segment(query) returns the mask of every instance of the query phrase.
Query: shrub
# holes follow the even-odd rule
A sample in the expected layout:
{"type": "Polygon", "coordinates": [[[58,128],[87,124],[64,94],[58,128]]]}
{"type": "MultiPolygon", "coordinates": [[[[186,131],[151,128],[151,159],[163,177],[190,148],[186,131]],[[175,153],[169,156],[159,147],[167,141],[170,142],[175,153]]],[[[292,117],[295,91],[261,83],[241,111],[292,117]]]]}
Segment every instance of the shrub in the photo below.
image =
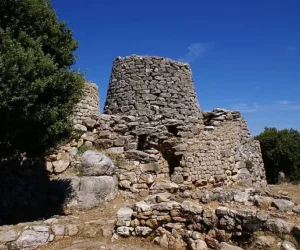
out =
{"type": "Polygon", "coordinates": [[[63,140],[69,137],[73,129],[71,118],[73,107],[81,97],[84,79],[81,73],[71,68],[74,63],[76,57],[74,53],[79,44],[74,40],[71,30],[67,27],[65,22],[59,22],[55,13],[49,1],[41,0],[2,0],[0,11],[0,116],[1,123],[0,140],[2,146],[9,146],[16,150],[25,151],[29,153],[40,153],[56,145],[63,140]]]}

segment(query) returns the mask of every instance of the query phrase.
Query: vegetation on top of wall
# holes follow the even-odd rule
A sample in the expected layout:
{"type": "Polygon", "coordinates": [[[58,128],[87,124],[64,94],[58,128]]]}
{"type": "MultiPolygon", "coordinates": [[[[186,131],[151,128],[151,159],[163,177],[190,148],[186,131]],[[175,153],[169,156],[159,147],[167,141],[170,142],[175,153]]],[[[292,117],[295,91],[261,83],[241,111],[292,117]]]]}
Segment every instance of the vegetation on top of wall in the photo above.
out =
{"type": "Polygon", "coordinates": [[[65,22],[60,22],[51,6],[50,2],[45,0],[25,0],[21,1],[11,0],[2,0],[0,11],[0,116],[1,123],[0,138],[0,145],[4,146],[8,145],[15,150],[31,153],[40,153],[56,145],[63,140],[68,138],[72,131],[71,116],[74,104],[81,98],[84,81],[84,75],[70,67],[75,63],[76,56],[74,53],[78,46],[77,41],[73,39],[72,31],[67,27],[65,22]]]}
{"type": "Polygon", "coordinates": [[[278,130],[275,128],[270,128],[266,127],[264,131],[254,138],[260,141],[263,159],[266,171],[267,180],[271,183],[275,183],[278,182],[278,174],[282,171],[290,181],[300,181],[300,134],[298,130],[292,129],[288,129],[278,130]]]}

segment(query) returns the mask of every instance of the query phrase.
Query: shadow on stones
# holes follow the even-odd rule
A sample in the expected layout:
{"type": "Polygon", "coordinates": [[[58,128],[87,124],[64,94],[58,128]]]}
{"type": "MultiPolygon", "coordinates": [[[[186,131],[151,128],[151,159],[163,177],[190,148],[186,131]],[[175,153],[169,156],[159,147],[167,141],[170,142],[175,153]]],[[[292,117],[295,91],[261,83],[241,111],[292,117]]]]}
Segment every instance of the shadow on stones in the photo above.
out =
{"type": "Polygon", "coordinates": [[[67,180],[51,180],[49,175],[46,170],[45,163],[40,160],[33,159],[18,155],[14,155],[9,157],[5,157],[1,156],[0,161],[0,225],[7,225],[46,219],[54,215],[60,215],[64,214],[64,206],[71,195],[71,183],[67,180]]]}

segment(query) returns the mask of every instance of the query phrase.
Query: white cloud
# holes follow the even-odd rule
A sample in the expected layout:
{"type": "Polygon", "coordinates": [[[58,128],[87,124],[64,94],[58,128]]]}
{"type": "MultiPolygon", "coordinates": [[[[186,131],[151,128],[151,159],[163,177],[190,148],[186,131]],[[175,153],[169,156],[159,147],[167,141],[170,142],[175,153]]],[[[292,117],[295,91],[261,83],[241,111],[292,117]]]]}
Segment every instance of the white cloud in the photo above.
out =
{"type": "Polygon", "coordinates": [[[200,43],[193,43],[195,44],[191,44],[188,48],[188,52],[182,57],[177,60],[185,62],[190,62],[194,61],[200,57],[210,46],[200,43]]]}

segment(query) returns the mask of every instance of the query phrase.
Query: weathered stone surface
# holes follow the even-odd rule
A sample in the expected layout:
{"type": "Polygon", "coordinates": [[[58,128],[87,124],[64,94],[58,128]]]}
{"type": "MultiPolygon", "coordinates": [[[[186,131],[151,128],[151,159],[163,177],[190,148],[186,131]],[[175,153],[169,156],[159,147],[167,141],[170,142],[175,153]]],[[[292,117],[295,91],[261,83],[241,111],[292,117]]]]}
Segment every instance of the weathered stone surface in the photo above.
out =
{"type": "Polygon", "coordinates": [[[101,153],[88,150],[83,154],[81,162],[82,162],[82,174],[88,176],[96,176],[107,175],[112,176],[115,172],[115,168],[114,164],[111,159],[107,156],[101,153]]]}
{"type": "Polygon", "coordinates": [[[192,250],[208,250],[207,243],[206,245],[205,241],[198,239],[199,240],[195,240],[193,245],[191,246],[192,250]]]}
{"type": "Polygon", "coordinates": [[[66,224],[66,234],[69,236],[74,236],[78,234],[79,230],[77,226],[77,225],[72,224],[68,224],[67,226],[66,224]]]}
{"type": "Polygon", "coordinates": [[[31,249],[35,249],[38,247],[47,243],[50,237],[50,236],[49,232],[37,232],[33,230],[25,230],[20,236],[15,243],[16,246],[21,248],[24,249],[28,248],[31,249]]]}
{"type": "Polygon", "coordinates": [[[55,236],[64,236],[65,234],[65,226],[63,225],[53,225],[51,228],[51,229],[55,236]]]}
{"type": "Polygon", "coordinates": [[[18,238],[19,234],[18,231],[11,229],[13,230],[4,231],[0,231],[0,242],[4,243],[14,241],[18,238]]]}
{"type": "Polygon", "coordinates": [[[157,161],[157,157],[153,155],[145,153],[145,152],[137,150],[130,150],[126,151],[126,157],[129,159],[135,160],[148,163],[152,162],[156,162],[157,161]]]}
{"type": "Polygon", "coordinates": [[[222,242],[221,244],[220,242],[219,249],[222,250],[243,250],[243,248],[242,248],[228,244],[229,243],[222,242]]]}
{"type": "Polygon", "coordinates": [[[169,201],[171,196],[173,195],[167,192],[163,192],[165,193],[160,193],[156,195],[156,198],[157,202],[164,202],[169,201]]]}
{"type": "Polygon", "coordinates": [[[284,241],[282,244],[282,248],[285,250],[297,250],[296,246],[292,243],[288,241],[284,241]]]}
{"type": "Polygon", "coordinates": [[[102,202],[109,201],[114,199],[117,193],[118,189],[118,183],[116,177],[108,176],[92,176],[90,177],[82,177],[80,180],[80,191],[77,191],[76,196],[78,203],[78,207],[86,209],[94,207],[98,205],[102,202]]]}
{"type": "Polygon", "coordinates": [[[139,212],[144,212],[151,211],[152,209],[150,205],[143,201],[135,203],[135,210],[137,210],[139,212]]]}
{"type": "Polygon", "coordinates": [[[269,208],[273,202],[275,200],[271,197],[269,197],[259,196],[255,198],[255,204],[260,208],[269,208]]]}
{"type": "Polygon", "coordinates": [[[131,217],[133,213],[133,210],[132,209],[127,207],[122,207],[124,208],[120,208],[117,213],[117,216],[118,220],[129,221],[131,220],[131,217]]]}
{"type": "Polygon", "coordinates": [[[195,202],[188,201],[184,201],[182,204],[182,211],[185,212],[193,214],[201,215],[203,211],[202,205],[201,207],[200,205],[193,203],[195,202]]]}
{"type": "Polygon", "coordinates": [[[152,230],[151,228],[147,227],[137,226],[135,229],[136,235],[139,236],[146,236],[150,234],[151,234],[152,230]]]}
{"type": "Polygon", "coordinates": [[[60,160],[52,162],[52,164],[54,168],[54,172],[57,174],[63,173],[69,166],[70,165],[70,161],[67,159],[63,159],[65,160],[60,160]]]}
{"type": "Polygon", "coordinates": [[[74,127],[75,129],[81,131],[86,132],[87,131],[87,127],[81,124],[75,124],[74,127]]]}
{"type": "Polygon", "coordinates": [[[281,210],[285,211],[288,210],[292,210],[292,209],[295,205],[294,203],[288,200],[280,199],[275,199],[272,204],[278,209],[281,210]]]}
{"type": "Polygon", "coordinates": [[[140,167],[143,172],[158,172],[160,169],[160,167],[158,163],[154,162],[153,163],[141,164],[140,167]]]}
{"type": "Polygon", "coordinates": [[[274,233],[289,234],[290,234],[292,230],[294,225],[291,223],[285,221],[281,219],[269,219],[266,223],[266,228],[270,231],[274,233]]]}
{"type": "Polygon", "coordinates": [[[293,207],[292,211],[297,214],[300,214],[300,205],[296,205],[298,206],[293,207]]]}
{"type": "Polygon", "coordinates": [[[123,226],[122,227],[118,227],[117,230],[117,234],[119,234],[121,236],[125,237],[129,237],[134,230],[135,229],[131,227],[127,227],[123,226]]]}

